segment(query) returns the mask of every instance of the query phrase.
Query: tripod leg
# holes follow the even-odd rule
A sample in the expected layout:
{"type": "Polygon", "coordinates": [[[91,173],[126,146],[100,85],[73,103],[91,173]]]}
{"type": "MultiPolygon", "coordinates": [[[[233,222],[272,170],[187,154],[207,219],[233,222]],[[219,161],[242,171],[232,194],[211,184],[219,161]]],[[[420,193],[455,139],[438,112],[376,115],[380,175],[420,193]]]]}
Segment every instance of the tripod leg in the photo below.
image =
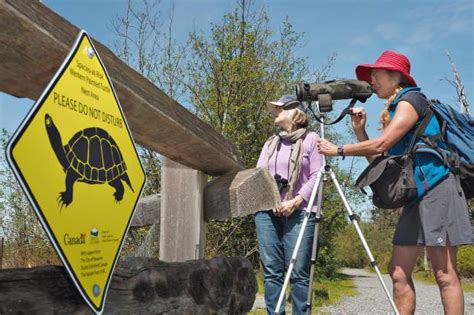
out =
{"type": "Polygon", "coordinates": [[[316,221],[314,231],[312,249],[311,259],[310,276],[310,280],[308,288],[308,294],[306,308],[307,306],[307,314],[310,315],[312,307],[312,288],[314,275],[315,265],[317,257],[319,237],[319,223],[322,217],[322,208],[323,186],[323,181],[320,185],[318,192],[317,210],[316,215],[316,221]]]}
{"type": "Polygon", "coordinates": [[[377,264],[371,252],[365,239],[359,226],[357,221],[357,217],[352,211],[350,206],[347,201],[336,177],[334,173],[331,168],[330,173],[330,177],[333,182],[334,183],[341,198],[348,213],[349,217],[355,228],[359,237],[368,256],[370,260],[372,266],[376,272],[378,277],[387,297],[388,298],[393,309],[397,315],[399,314],[391,295],[388,290],[384,282],[381,274],[377,264]]]}
{"type": "Polygon", "coordinates": [[[315,184],[313,188],[312,193],[305,212],[305,215],[296,243],[285,278],[285,280],[281,291],[279,297],[275,310],[275,314],[280,314],[280,308],[282,304],[284,298],[285,292],[289,282],[291,274],[295,264],[297,256],[304,234],[311,212],[312,207],[320,184],[321,183],[322,173],[321,171],[318,171],[315,184]]]}

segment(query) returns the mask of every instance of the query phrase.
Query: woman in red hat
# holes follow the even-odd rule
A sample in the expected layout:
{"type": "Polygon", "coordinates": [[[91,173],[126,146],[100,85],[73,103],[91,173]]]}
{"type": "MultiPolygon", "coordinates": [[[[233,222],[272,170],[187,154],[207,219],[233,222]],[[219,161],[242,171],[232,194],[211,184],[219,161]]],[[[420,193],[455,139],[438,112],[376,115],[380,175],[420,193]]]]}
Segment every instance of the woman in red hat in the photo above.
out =
{"type": "MultiPolygon", "coordinates": [[[[422,251],[426,247],[440,291],[445,314],[464,314],[463,292],[456,271],[456,263],[457,245],[472,244],[472,229],[470,224],[466,200],[449,169],[438,157],[429,153],[416,153],[414,157],[414,175],[417,186],[418,196],[416,200],[403,208],[393,239],[393,250],[389,270],[393,283],[394,300],[401,314],[413,314],[415,310],[415,290],[411,274],[422,251]]],[[[356,72],[357,78],[371,83],[378,97],[386,100],[384,108],[380,116],[382,134],[378,137],[370,140],[365,130],[366,114],[363,108],[353,108],[352,113],[352,124],[358,143],[338,146],[324,139],[318,141],[318,151],[329,156],[366,156],[369,161],[383,153],[394,155],[404,153],[413,135],[415,125],[423,119],[428,110],[429,102],[417,86],[416,82],[410,74],[410,62],[406,56],[392,51],[386,51],[372,64],[357,65],[356,72]]],[[[432,117],[426,129],[439,134],[440,127],[436,118],[432,117]]]]}

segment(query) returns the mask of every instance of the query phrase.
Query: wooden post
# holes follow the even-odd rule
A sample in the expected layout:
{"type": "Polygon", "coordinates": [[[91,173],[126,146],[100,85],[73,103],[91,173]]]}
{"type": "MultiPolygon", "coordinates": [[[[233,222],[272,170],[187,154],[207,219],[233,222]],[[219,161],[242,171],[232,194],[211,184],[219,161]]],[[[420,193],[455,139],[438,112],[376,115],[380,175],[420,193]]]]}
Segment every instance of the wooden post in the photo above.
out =
{"type": "Polygon", "coordinates": [[[201,172],[179,164],[163,156],[162,165],[161,208],[160,223],[160,247],[159,258],[163,261],[183,261],[193,259],[198,259],[204,257],[206,227],[203,216],[203,197],[204,189],[207,183],[207,175],[201,172]]]}

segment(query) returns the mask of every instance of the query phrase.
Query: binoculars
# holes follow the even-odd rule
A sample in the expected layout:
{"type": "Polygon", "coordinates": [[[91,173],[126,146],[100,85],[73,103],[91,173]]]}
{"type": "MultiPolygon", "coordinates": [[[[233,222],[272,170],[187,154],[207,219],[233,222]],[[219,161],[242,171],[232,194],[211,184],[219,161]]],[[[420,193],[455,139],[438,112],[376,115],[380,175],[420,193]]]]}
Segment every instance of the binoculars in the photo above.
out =
{"type": "Polygon", "coordinates": [[[281,193],[285,187],[286,188],[288,185],[288,180],[282,177],[278,174],[275,174],[274,177],[275,181],[276,181],[279,192],[281,193]]]}

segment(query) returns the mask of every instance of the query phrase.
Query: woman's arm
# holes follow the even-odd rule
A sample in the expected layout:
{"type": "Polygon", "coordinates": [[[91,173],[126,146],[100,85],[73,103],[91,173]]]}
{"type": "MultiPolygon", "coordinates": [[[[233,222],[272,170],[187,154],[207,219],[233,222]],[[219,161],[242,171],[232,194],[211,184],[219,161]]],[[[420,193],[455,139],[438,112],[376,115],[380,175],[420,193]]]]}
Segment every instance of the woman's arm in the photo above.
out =
{"type": "Polygon", "coordinates": [[[351,121],[353,129],[359,143],[360,142],[365,141],[369,139],[365,129],[366,121],[366,113],[364,108],[362,107],[355,107],[349,110],[351,114],[351,121]]]}
{"type": "MultiPolygon", "coordinates": [[[[398,103],[394,117],[382,134],[382,135],[374,139],[360,142],[356,144],[348,144],[343,146],[344,151],[344,155],[351,156],[365,156],[369,158],[372,156],[381,154],[393,147],[416,123],[419,117],[414,107],[409,103],[405,101],[402,101],[398,103]]],[[[337,156],[337,146],[326,140],[320,140],[318,142],[318,148],[320,153],[330,156],[337,156]]]]}
{"type": "MultiPolygon", "coordinates": [[[[359,143],[362,142],[368,141],[369,139],[369,137],[364,128],[364,130],[357,132],[355,132],[356,137],[359,143]]],[[[379,155],[371,155],[369,156],[365,156],[369,163],[379,155]]],[[[344,152],[345,155],[348,155],[346,154],[348,153],[344,152]]]]}
{"type": "Polygon", "coordinates": [[[263,147],[258,160],[257,163],[256,167],[261,167],[265,168],[267,167],[268,159],[267,153],[268,147],[268,141],[266,141],[263,147]]]}
{"type": "MultiPolygon", "coordinates": [[[[369,138],[366,132],[365,126],[366,124],[366,113],[364,108],[362,107],[355,107],[351,109],[350,108],[351,116],[351,121],[354,132],[359,143],[360,142],[361,142],[369,140],[369,138]]],[[[367,160],[370,162],[377,156],[366,156],[367,160]]]]}

